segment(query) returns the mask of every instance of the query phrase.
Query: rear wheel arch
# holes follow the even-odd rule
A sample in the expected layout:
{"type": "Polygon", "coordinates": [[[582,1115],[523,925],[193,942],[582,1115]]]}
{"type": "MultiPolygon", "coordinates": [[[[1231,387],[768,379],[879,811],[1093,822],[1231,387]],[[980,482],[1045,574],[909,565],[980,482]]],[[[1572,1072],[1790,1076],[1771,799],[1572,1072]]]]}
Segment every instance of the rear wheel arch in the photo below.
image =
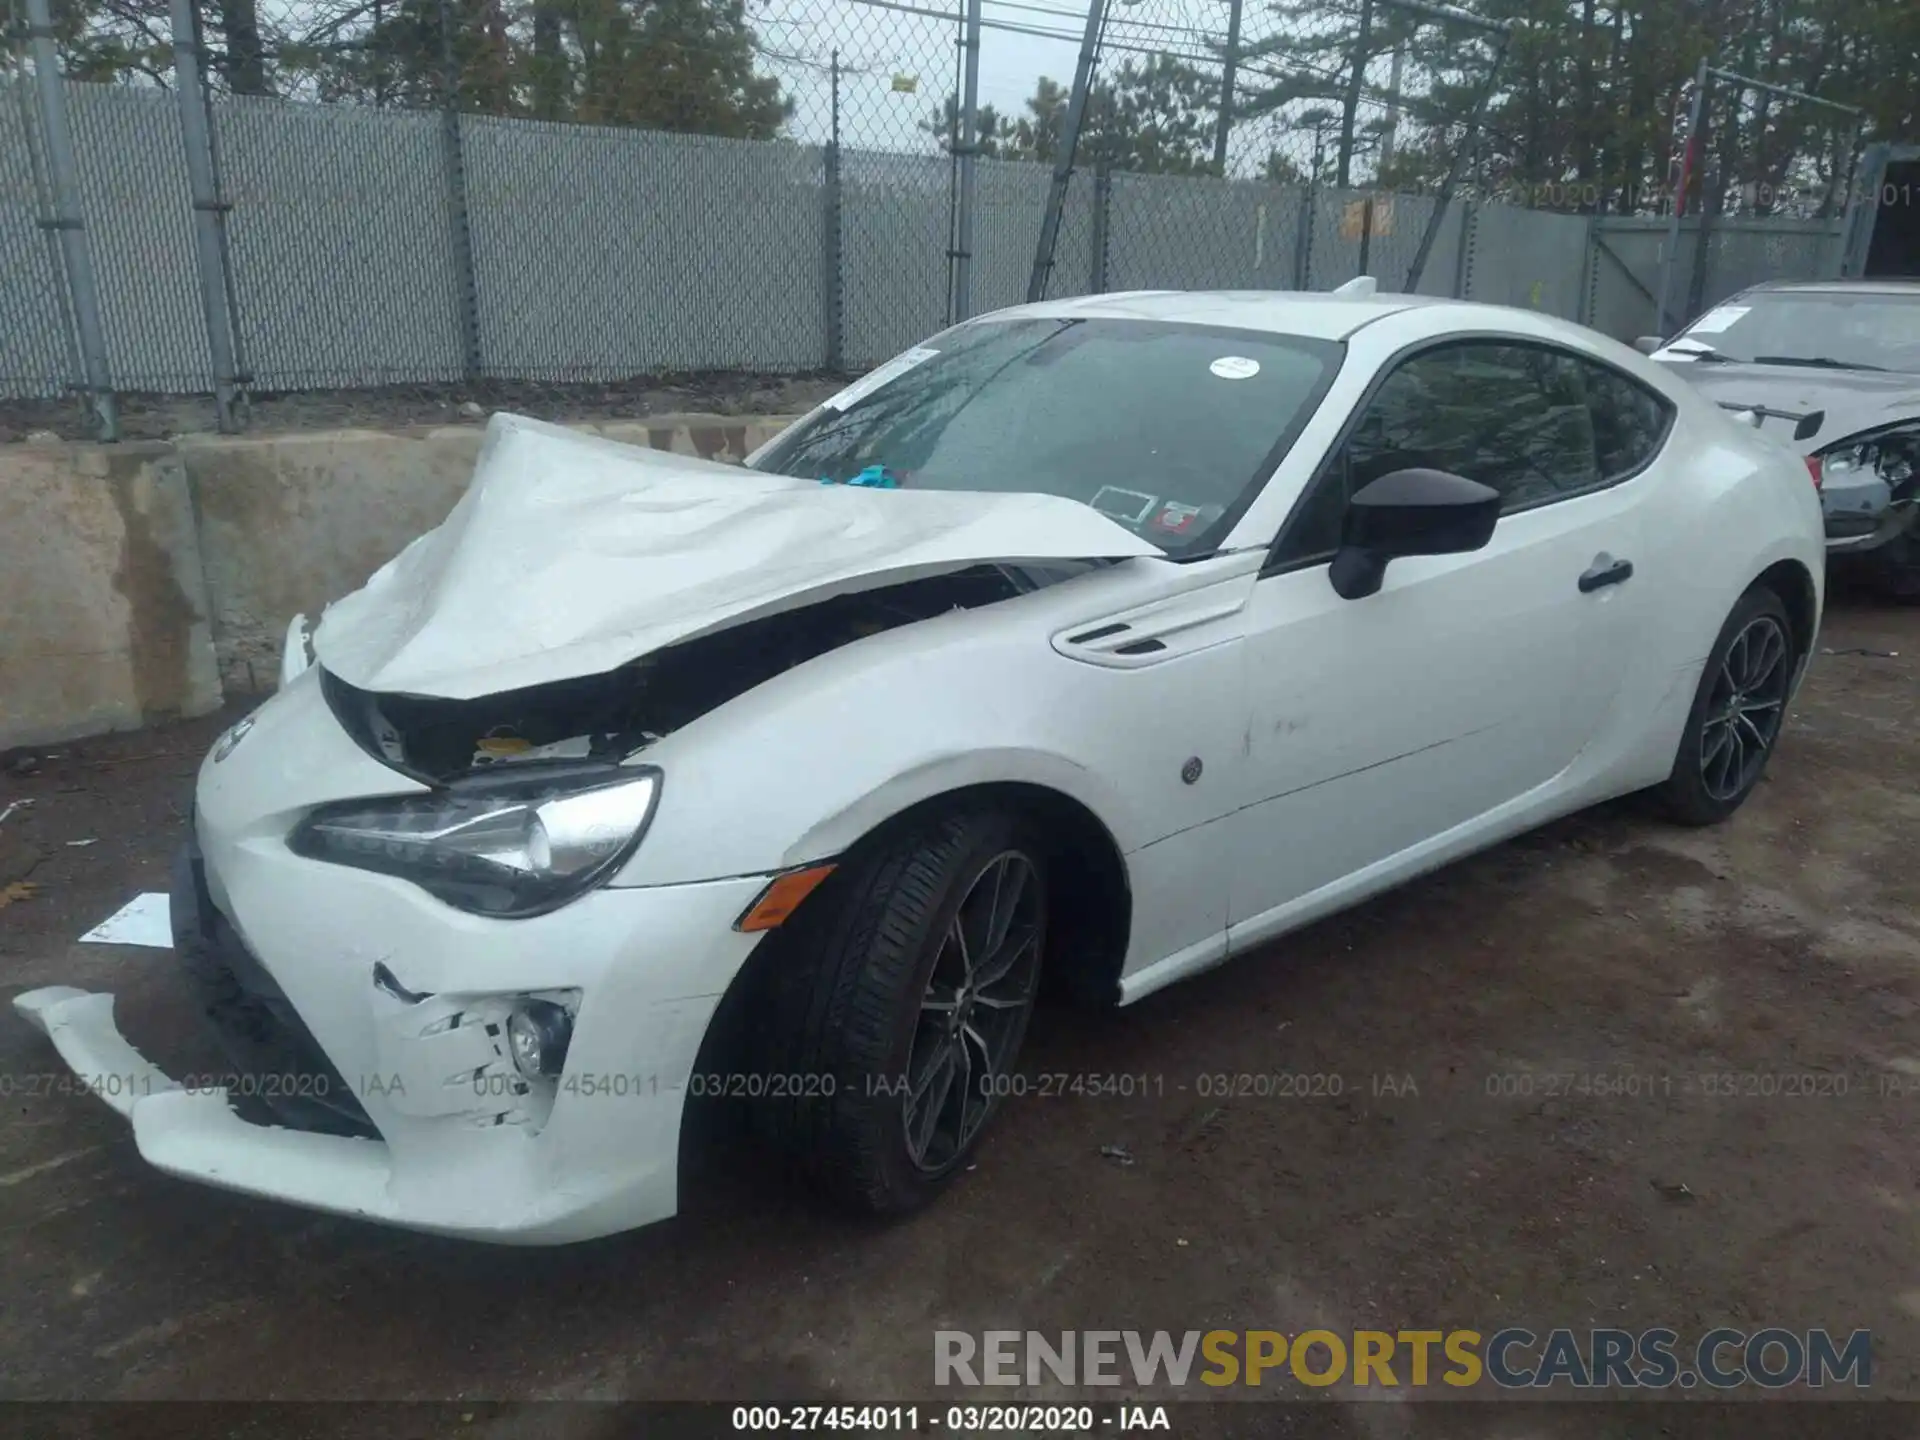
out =
{"type": "Polygon", "coordinates": [[[1811,636],[1814,603],[1808,593],[1797,594],[1803,619],[1795,621],[1794,572],[1769,570],[1742,592],[1723,621],[1703,667],[1667,779],[1647,792],[1669,819],[1687,826],[1711,825],[1731,817],[1759,784],[1780,734],[1811,636]],[[1745,776],[1728,789],[1730,774],[1745,776]]]}
{"type": "Polygon", "coordinates": [[[1757,576],[1748,589],[1765,588],[1775,594],[1786,608],[1797,652],[1796,664],[1802,668],[1813,650],[1819,617],[1818,592],[1811,572],[1799,560],[1785,559],[1770,565],[1757,576]]]}

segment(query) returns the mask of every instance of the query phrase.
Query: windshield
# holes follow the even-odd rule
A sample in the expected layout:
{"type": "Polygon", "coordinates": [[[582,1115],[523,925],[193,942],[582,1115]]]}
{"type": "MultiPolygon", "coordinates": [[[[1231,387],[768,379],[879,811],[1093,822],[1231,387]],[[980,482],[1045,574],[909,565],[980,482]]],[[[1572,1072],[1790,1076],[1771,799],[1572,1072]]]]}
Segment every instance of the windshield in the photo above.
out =
{"type": "Polygon", "coordinates": [[[1343,348],[1335,342],[1249,331],[1133,320],[1023,318],[973,322],[945,332],[860,380],[756,462],[762,470],[831,482],[946,490],[1047,493],[1086,503],[1179,557],[1215,548],[1310,416],[1338,366],[1343,348]]]}
{"type": "Polygon", "coordinates": [[[1790,290],[1752,293],[1707,312],[1673,343],[1682,350],[1706,346],[1730,360],[1770,364],[1806,363],[1920,373],[1920,295],[1790,290]]]}

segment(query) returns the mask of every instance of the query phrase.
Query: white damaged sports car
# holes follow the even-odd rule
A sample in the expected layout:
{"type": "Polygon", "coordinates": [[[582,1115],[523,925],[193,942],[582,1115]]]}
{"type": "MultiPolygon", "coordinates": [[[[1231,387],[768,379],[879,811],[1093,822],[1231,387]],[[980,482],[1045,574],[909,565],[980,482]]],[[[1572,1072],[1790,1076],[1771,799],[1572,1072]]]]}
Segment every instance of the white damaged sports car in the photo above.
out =
{"type": "Polygon", "coordinates": [[[527,1244],[578,1241],[674,1214],[683,1116],[691,1097],[740,1096],[757,1132],[859,1206],[897,1212],[925,1200],[962,1169],[1005,1093],[1041,986],[1121,1005],[1447,861],[1604,798],[1649,789],[1685,824],[1728,817],[1757,784],[1816,639],[1824,585],[1822,508],[1805,466],[1658,365],[1587,330],[1523,311],[1373,294],[1140,293],[1031,305],[951,328],[879,369],[788,429],[739,470],[496,417],[471,487],[449,517],[322,617],[310,666],[222,737],[204,762],[172,900],[177,953],[231,1061],[235,1084],[185,1089],[121,1038],[110,996],[56,986],[13,1002],[131,1123],[141,1155],[166,1173],[424,1231],[527,1244]]]}

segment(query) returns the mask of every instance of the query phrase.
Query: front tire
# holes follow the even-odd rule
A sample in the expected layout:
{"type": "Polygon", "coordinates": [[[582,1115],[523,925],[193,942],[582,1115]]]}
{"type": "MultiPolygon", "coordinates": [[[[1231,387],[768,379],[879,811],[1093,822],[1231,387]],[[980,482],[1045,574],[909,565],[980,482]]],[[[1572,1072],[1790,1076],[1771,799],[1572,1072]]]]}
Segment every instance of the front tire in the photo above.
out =
{"type": "Polygon", "coordinates": [[[1047,879],[1040,839],[1017,812],[991,808],[959,812],[902,829],[857,855],[800,912],[784,935],[766,1018],[773,1042],[763,1049],[800,1093],[765,1108],[763,1131],[829,1191],[863,1211],[900,1214],[927,1203],[961,1171],[1004,1099],[1037,994],[1047,928],[1047,879]]]}
{"type": "Polygon", "coordinates": [[[1670,777],[1653,793],[1670,819],[1687,826],[1705,826],[1725,820],[1742,805],[1760,781],[1783,726],[1797,658],[1791,623],[1784,603],[1771,589],[1759,585],[1743,594],[1726,621],[1707,660],[1670,777]]]}

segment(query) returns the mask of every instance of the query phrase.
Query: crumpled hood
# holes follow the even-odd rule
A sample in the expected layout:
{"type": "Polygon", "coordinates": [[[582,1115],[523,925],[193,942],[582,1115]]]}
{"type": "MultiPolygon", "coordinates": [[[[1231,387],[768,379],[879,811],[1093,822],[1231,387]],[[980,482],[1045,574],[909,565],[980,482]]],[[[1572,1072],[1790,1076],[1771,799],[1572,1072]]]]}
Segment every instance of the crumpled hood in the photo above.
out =
{"type": "Polygon", "coordinates": [[[1824,409],[1826,418],[1818,432],[1804,441],[1792,439],[1793,422],[1768,418],[1759,428],[1802,454],[1811,454],[1858,433],[1909,418],[1920,419],[1920,376],[1866,371],[1847,372],[1764,365],[1683,361],[1674,365],[1684,378],[1717,403],[1756,405],[1802,414],[1824,409]]]}
{"type": "Polygon", "coordinates": [[[1159,555],[1160,549],[1084,504],[1047,495],[865,489],[767,474],[621,444],[504,413],[491,420],[470,487],[440,526],[416,539],[358,590],[328,608],[312,640],[316,657],[327,669],[362,689],[463,699],[605,671],[673,643],[819,599],[991,562],[1012,563],[1159,555]]]}

